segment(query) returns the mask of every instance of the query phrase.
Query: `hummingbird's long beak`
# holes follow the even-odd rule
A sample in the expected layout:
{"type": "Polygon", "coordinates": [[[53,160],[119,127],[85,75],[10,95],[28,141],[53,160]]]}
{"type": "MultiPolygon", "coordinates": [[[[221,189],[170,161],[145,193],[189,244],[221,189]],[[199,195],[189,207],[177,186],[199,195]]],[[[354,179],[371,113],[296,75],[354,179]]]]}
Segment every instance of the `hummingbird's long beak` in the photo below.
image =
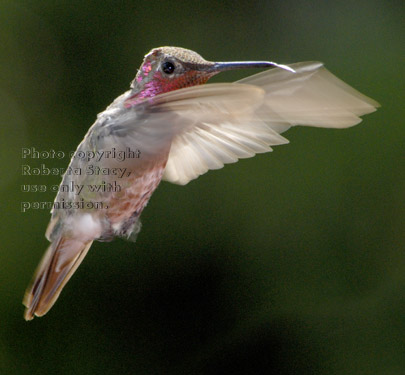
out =
{"type": "Polygon", "coordinates": [[[262,61],[246,61],[244,62],[216,62],[212,65],[210,70],[214,72],[219,72],[229,70],[241,69],[252,68],[266,68],[272,66],[278,67],[291,72],[295,74],[295,70],[286,65],[278,64],[274,62],[262,61]]]}

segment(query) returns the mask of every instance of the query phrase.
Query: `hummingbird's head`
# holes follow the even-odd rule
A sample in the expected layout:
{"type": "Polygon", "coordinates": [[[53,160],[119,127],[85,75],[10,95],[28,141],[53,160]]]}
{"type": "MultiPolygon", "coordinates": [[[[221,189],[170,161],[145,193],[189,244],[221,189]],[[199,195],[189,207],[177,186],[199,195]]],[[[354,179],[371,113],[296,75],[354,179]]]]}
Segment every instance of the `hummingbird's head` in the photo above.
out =
{"type": "Polygon", "coordinates": [[[291,68],[271,62],[215,62],[207,61],[194,51],[178,47],[160,47],[151,50],[144,58],[144,60],[136,76],[131,85],[134,94],[126,102],[126,106],[131,106],[143,99],[153,97],[160,94],[187,87],[203,84],[214,75],[222,71],[252,67],[261,68],[272,66],[277,66],[287,70],[293,71],[291,68]]]}
{"type": "Polygon", "coordinates": [[[142,98],[152,97],[159,94],[182,88],[205,83],[211,77],[218,72],[212,69],[215,64],[204,59],[200,55],[193,51],[182,48],[174,47],[160,47],[152,50],[145,56],[144,60],[135,78],[131,84],[131,88],[138,92],[142,98]]]}

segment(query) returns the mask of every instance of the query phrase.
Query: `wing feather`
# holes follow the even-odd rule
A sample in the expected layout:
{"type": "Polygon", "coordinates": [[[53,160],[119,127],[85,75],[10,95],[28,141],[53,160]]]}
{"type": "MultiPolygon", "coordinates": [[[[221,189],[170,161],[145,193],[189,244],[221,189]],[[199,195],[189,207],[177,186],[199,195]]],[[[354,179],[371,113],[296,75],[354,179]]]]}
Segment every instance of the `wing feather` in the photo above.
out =
{"type": "Polygon", "coordinates": [[[305,62],[289,65],[297,73],[292,73],[279,68],[272,69],[243,79],[228,87],[223,84],[221,93],[217,91],[217,84],[193,87],[193,94],[186,99],[182,96],[187,93],[182,90],[174,92],[175,104],[172,103],[170,94],[163,98],[165,108],[173,110],[189,125],[182,126],[183,121],[179,121],[178,133],[174,136],[167,164],[163,178],[168,181],[179,184],[185,184],[209,170],[221,168],[225,163],[232,163],[241,158],[250,157],[257,153],[271,151],[271,146],[289,142],[279,134],[296,125],[332,128],[344,128],[358,124],[361,120],[360,116],[375,111],[380,104],[360,93],[333,75],[318,62],[305,62]],[[262,89],[263,95],[250,96],[249,86],[262,89]],[[246,86],[243,93],[239,85],[246,86]],[[246,94],[242,101],[240,94],[246,94]]]}
{"type": "Polygon", "coordinates": [[[260,117],[271,121],[276,113],[276,120],[280,117],[291,126],[301,125],[330,128],[344,128],[358,124],[361,120],[359,116],[375,111],[379,104],[372,99],[365,96],[333,75],[320,62],[304,62],[288,65],[297,72],[293,74],[280,68],[273,69],[242,79],[237,83],[250,84],[261,88],[266,91],[264,102],[258,113],[260,117]]]}

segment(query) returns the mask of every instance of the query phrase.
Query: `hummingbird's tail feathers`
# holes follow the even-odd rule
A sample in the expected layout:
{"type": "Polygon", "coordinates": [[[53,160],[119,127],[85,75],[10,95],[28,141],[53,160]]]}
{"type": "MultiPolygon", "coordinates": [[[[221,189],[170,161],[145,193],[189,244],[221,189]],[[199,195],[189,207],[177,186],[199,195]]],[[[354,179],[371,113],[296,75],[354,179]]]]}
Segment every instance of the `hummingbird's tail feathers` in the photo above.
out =
{"type": "Polygon", "coordinates": [[[291,126],[299,125],[330,128],[344,128],[356,125],[362,121],[361,116],[375,111],[380,105],[374,100],[362,94],[338,78],[330,72],[319,62],[302,62],[289,65],[296,73],[292,73],[279,68],[271,69],[240,80],[238,83],[253,85],[262,88],[266,92],[263,105],[259,110],[260,117],[271,125],[273,120],[277,121],[284,120],[284,127],[277,126],[273,128],[281,133],[291,126]]]}
{"type": "Polygon", "coordinates": [[[57,240],[50,244],[34,275],[32,282],[26,291],[23,302],[26,307],[24,318],[30,320],[37,316],[42,316],[48,312],[55,302],[63,288],[83,260],[89,249],[93,241],[84,242],[77,239],[60,236],[57,240]]]}

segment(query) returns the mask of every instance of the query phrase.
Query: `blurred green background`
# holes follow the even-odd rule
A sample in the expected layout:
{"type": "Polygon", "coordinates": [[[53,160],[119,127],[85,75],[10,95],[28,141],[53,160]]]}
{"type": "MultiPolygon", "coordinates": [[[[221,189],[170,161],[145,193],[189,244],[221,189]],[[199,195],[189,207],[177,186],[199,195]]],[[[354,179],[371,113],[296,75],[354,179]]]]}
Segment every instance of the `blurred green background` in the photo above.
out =
{"type": "MultiPolygon", "coordinates": [[[[0,374],[216,374],[231,373],[258,374],[405,374],[405,204],[405,110],[405,7],[403,1],[366,0],[354,1],[270,1],[254,2],[222,1],[191,2],[185,1],[10,1],[0,1],[0,153],[1,179],[0,328],[0,374]],[[22,193],[21,183],[59,184],[60,177],[26,177],[21,175],[21,147],[34,147],[38,150],[74,150],[99,112],[127,88],[144,56],[151,48],[163,45],[172,45],[193,49],[209,60],[273,60],[283,64],[314,59],[323,61],[331,72],[383,105],[376,113],[366,116],[360,125],[343,131],[305,128],[294,128],[285,134],[291,144],[277,147],[272,154],[263,154],[211,172],[183,187],[162,183],[143,214],[143,227],[136,244],[118,239],[111,243],[96,243],[48,316],[27,323],[23,319],[22,297],[33,272],[48,243],[43,235],[50,216],[47,210],[20,211],[21,201],[53,201],[54,193],[22,193]]],[[[220,74],[213,81],[233,81],[252,73],[243,71],[220,74]]],[[[66,159],[46,161],[47,166],[66,167],[66,159]]],[[[38,167],[44,160],[30,160],[28,164],[38,167]]]]}

